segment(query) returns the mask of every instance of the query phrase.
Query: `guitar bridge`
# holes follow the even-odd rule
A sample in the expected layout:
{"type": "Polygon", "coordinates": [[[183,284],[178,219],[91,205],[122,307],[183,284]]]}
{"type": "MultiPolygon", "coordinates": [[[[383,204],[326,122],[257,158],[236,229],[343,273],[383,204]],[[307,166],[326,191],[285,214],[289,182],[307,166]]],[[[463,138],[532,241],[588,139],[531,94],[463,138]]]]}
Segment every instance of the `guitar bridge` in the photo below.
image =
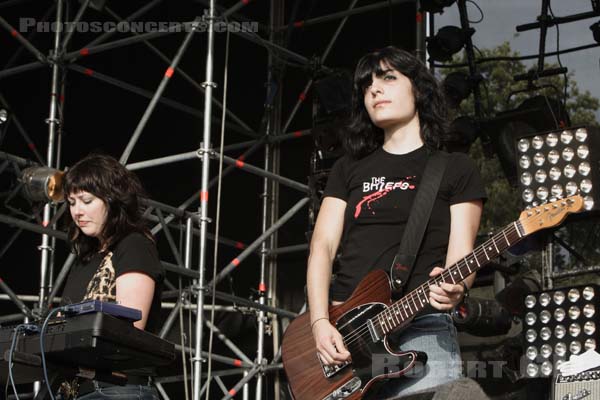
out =
{"type": "Polygon", "coordinates": [[[323,373],[326,378],[329,378],[333,376],[348,365],[350,364],[350,361],[346,361],[341,364],[331,366],[324,363],[320,355],[320,354],[317,353],[317,357],[320,363],[323,373]]]}
{"type": "Polygon", "coordinates": [[[334,400],[343,399],[348,397],[360,389],[361,385],[361,381],[359,377],[354,377],[336,390],[325,397],[323,400],[334,400]]]}

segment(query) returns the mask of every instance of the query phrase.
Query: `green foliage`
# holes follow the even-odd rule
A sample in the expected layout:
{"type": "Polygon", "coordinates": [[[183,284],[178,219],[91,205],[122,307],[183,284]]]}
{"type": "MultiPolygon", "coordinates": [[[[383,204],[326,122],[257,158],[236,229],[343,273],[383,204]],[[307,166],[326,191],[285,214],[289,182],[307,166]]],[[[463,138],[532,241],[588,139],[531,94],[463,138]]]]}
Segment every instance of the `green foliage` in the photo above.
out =
{"type": "MultiPolygon", "coordinates": [[[[499,112],[514,109],[524,100],[536,95],[544,95],[557,99],[562,99],[565,85],[564,78],[560,76],[541,78],[533,84],[539,88],[529,87],[526,81],[514,82],[513,76],[527,72],[527,66],[522,61],[504,61],[500,60],[478,64],[478,69],[484,80],[480,83],[483,118],[490,119],[499,112]]],[[[479,138],[471,147],[470,155],[478,165],[487,190],[488,197],[480,227],[480,232],[485,233],[500,228],[517,219],[522,207],[518,191],[511,187],[505,177],[496,154],[486,158],[479,138]]],[[[570,116],[572,125],[599,125],[594,114],[600,107],[600,101],[587,91],[582,93],[574,79],[573,74],[569,72],[566,107],[570,116]]],[[[519,53],[511,50],[509,43],[506,42],[495,48],[481,50],[477,58],[489,58],[518,57],[519,53]]],[[[462,102],[459,110],[455,110],[455,115],[474,115],[473,95],[462,102]]],[[[466,73],[468,68],[441,69],[441,79],[451,72],[463,69],[466,73]]],[[[452,60],[456,63],[466,63],[464,55],[462,59],[452,60]]],[[[546,68],[553,68],[558,65],[547,65],[546,68]]]]}

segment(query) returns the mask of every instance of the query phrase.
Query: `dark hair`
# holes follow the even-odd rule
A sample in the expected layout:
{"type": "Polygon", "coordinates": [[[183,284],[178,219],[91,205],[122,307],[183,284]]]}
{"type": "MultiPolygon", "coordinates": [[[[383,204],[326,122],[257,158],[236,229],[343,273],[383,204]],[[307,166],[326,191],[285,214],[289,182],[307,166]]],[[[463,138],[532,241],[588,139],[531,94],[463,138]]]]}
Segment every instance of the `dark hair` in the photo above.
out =
{"type": "Polygon", "coordinates": [[[111,156],[99,154],[91,154],[79,161],[64,174],[63,185],[65,201],[72,194],[84,191],[89,192],[103,201],[107,209],[107,218],[101,233],[104,242],[102,249],[98,238],[86,236],[75,223],[67,212],[68,236],[72,249],[80,261],[87,262],[98,251],[108,251],[127,235],[133,232],[142,233],[150,239],[154,240],[150,232],[143,222],[138,198],[144,194],[142,186],[136,175],[127,169],[111,156]]]}
{"type": "Polygon", "coordinates": [[[408,52],[395,47],[390,46],[367,54],[360,59],[355,70],[353,90],[352,106],[348,133],[343,135],[342,142],[347,153],[354,158],[361,158],[373,151],[383,143],[383,130],[373,124],[364,105],[364,92],[372,84],[372,76],[382,76],[385,72],[381,65],[383,63],[396,70],[408,78],[412,85],[416,111],[418,114],[421,127],[421,136],[426,146],[431,149],[437,149],[446,130],[446,123],[447,109],[443,93],[439,84],[434,76],[422,62],[408,52]]]}

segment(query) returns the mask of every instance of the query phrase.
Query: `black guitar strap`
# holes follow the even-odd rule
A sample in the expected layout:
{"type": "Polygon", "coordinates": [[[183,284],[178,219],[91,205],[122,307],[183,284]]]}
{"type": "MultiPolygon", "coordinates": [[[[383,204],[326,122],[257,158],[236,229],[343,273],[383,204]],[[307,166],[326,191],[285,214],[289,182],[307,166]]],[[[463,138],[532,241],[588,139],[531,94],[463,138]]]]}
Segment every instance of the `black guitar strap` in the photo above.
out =
{"type": "Polygon", "coordinates": [[[435,151],[430,156],[427,162],[419,188],[416,194],[397,254],[394,258],[390,271],[390,276],[393,290],[395,295],[399,295],[410,276],[427,226],[430,218],[433,205],[437,196],[443,175],[446,168],[448,157],[447,153],[439,151],[435,151]]]}

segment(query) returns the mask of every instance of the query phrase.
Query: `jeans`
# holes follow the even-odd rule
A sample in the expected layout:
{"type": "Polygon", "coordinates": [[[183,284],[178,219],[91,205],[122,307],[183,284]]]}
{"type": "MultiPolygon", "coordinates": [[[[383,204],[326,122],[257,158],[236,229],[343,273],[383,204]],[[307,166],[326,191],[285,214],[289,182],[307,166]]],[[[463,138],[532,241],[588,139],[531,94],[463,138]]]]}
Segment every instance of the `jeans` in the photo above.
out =
{"type": "Polygon", "coordinates": [[[414,350],[425,352],[428,356],[428,360],[424,368],[418,368],[410,371],[403,377],[389,380],[379,392],[377,398],[381,399],[396,398],[444,384],[462,377],[462,362],[457,339],[457,332],[450,315],[445,313],[437,313],[415,318],[408,327],[392,335],[390,342],[399,344],[400,348],[405,351],[414,350]]]}
{"type": "MultiPolygon", "coordinates": [[[[122,386],[97,387],[95,391],[79,396],[75,399],[80,400],[160,400],[159,396],[155,388],[147,385],[126,385],[122,386]]],[[[62,396],[56,396],[57,400],[62,400],[62,396]]]]}

